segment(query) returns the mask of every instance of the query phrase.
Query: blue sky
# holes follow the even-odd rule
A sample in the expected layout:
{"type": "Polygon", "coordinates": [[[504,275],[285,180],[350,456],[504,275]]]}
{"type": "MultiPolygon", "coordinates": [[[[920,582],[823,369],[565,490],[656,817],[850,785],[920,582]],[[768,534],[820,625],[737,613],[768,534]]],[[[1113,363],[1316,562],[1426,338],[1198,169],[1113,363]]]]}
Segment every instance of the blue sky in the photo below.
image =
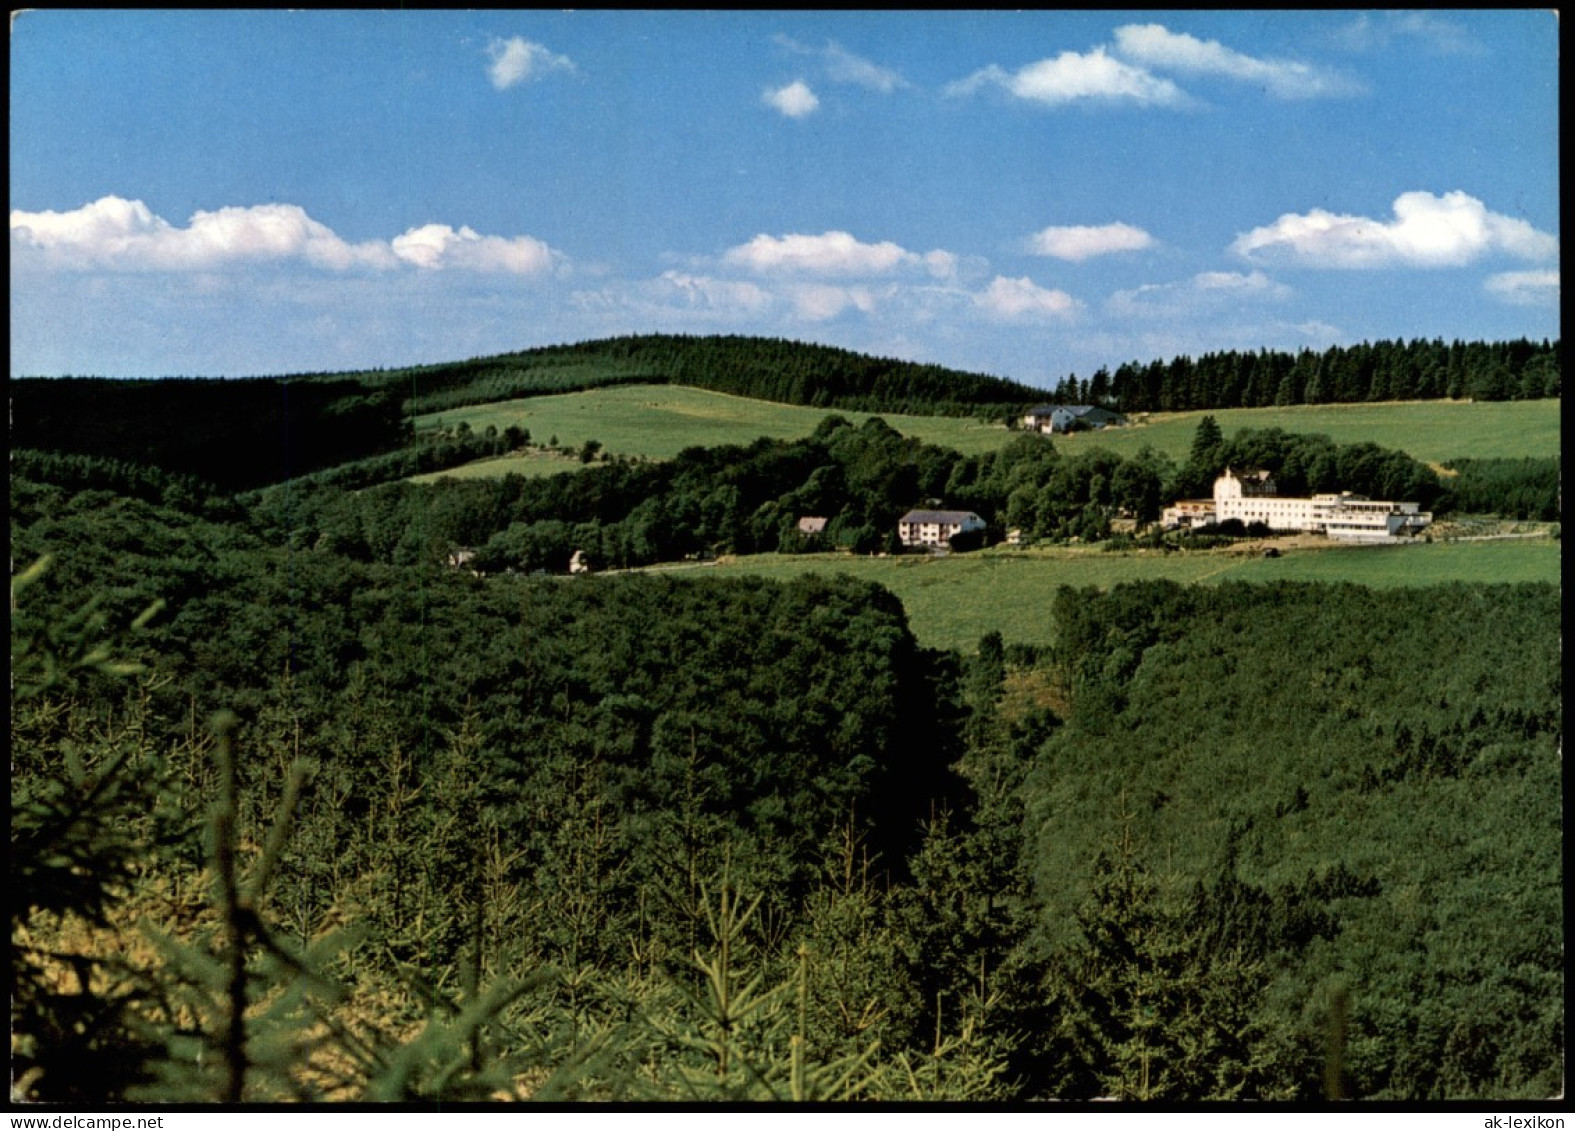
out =
{"type": "Polygon", "coordinates": [[[1546,12],[470,12],[40,11],[14,18],[11,48],[11,374],[234,375],[395,366],[636,332],[734,333],[788,337],[997,374],[1048,387],[1070,372],[1215,349],[1297,349],[1388,338],[1559,337],[1556,17],[1546,12]]]}

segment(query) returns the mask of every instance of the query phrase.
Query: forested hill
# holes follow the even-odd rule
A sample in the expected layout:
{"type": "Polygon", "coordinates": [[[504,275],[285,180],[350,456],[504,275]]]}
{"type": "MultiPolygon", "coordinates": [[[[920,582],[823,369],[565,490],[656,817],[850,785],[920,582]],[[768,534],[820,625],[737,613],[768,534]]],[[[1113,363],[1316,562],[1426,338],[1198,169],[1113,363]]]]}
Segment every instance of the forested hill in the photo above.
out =
{"type": "Polygon", "coordinates": [[[553,346],[457,362],[397,369],[233,379],[118,380],[89,377],[13,379],[11,393],[13,447],[102,457],[201,477],[226,488],[248,488],[398,449],[409,440],[409,420],[422,413],[535,395],[572,392],[613,384],[681,384],[760,400],[863,412],[1012,418],[1044,395],[1042,391],[1000,378],[779,339],[650,335],[553,346]]]}
{"type": "Polygon", "coordinates": [[[1068,377],[1046,399],[1054,403],[1093,403],[1128,413],[1340,403],[1471,398],[1486,401],[1529,400],[1557,397],[1561,394],[1561,342],[1519,340],[1489,343],[1417,339],[1410,342],[1381,340],[1317,352],[1223,351],[1143,363],[1127,362],[1112,372],[1103,367],[1087,378],[1068,377]]]}
{"type": "Polygon", "coordinates": [[[383,453],[404,446],[409,436],[408,415],[395,389],[372,389],[354,378],[341,376],[303,382],[280,378],[121,380],[87,377],[15,379],[9,388],[11,447],[89,457],[198,478],[227,489],[245,489],[383,453]]]}
{"type": "Polygon", "coordinates": [[[1561,390],[1561,343],[1398,341],[1332,348],[1324,353],[1227,352],[1098,370],[1090,379],[1071,377],[1050,393],[1011,380],[795,341],[737,336],[644,335],[546,347],[443,364],[361,372],[298,374],[236,380],[112,380],[100,378],[24,378],[11,381],[11,446],[100,457],[201,477],[226,488],[243,489],[405,448],[414,416],[469,405],[618,384],[679,384],[765,401],[856,412],[977,417],[1010,421],[1041,400],[1101,404],[1127,413],[1284,405],[1452,398],[1498,400],[1558,397],[1561,390]]]}
{"type": "Polygon", "coordinates": [[[790,340],[737,336],[642,335],[539,348],[458,362],[353,375],[368,384],[398,386],[418,413],[537,394],[574,391],[600,385],[626,383],[673,383],[772,402],[864,412],[1008,417],[1043,398],[1043,391],[1011,380],[928,364],[874,357],[839,348],[790,340]]]}

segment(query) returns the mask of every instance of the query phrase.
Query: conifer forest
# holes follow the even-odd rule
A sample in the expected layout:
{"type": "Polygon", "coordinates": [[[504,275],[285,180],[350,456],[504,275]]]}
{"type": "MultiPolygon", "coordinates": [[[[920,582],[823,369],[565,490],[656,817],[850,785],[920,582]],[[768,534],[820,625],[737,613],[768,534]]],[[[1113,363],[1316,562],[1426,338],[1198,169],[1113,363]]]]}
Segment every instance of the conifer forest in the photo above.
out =
{"type": "Polygon", "coordinates": [[[998,449],[969,456],[842,412],[974,416],[998,426],[1050,398],[1131,413],[1444,398],[1557,398],[1558,343],[1381,343],[1314,354],[1220,354],[1073,377],[1055,396],[996,378],[776,341],[649,336],[412,369],[230,381],[12,381],[11,1009],[13,1102],[58,1104],[404,1101],[1430,1101],[1545,1100],[1564,1091],[1561,593],[1555,584],[1477,582],[1381,589],[1350,582],[1140,582],[1043,592],[1056,631],[1028,645],[991,633],[960,651],[926,647],[889,589],[836,571],[843,555],[900,554],[899,516],[939,502],[983,517],[978,543],[1107,544],[1153,555],[1202,552],[1243,532],[1207,531],[1189,549],[1156,523],[1172,500],[1204,495],[1225,466],[1267,469],[1288,495],[1338,490],[1416,502],[1432,513],[1558,523],[1560,460],[1462,458],[1433,466],[1396,449],[1262,427],[1226,435],[1207,417],[1185,461],[1145,448],[1128,455],[1004,428],[998,449]],[[544,444],[546,436],[412,425],[423,412],[616,384],[681,384],[826,410],[810,434],[641,460],[586,447],[557,474],[412,482],[410,477],[544,444]],[[731,555],[819,553],[826,568],[792,580],[649,568],[731,555]]]}

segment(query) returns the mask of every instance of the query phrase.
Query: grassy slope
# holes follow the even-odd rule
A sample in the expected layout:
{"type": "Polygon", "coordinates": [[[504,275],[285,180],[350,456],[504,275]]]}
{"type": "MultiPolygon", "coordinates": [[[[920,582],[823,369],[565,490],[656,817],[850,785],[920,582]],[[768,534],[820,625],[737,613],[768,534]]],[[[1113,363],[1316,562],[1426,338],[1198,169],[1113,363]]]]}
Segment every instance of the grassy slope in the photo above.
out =
{"type": "Polygon", "coordinates": [[[1058,438],[1063,451],[1073,452],[1097,444],[1127,456],[1146,443],[1180,461],[1187,457],[1199,419],[1211,414],[1228,437],[1243,428],[1280,428],[1287,432],[1328,434],[1338,444],[1370,441],[1383,447],[1403,450],[1416,459],[1435,463],[1458,457],[1491,458],[1548,457],[1560,452],[1560,400],[1481,403],[1440,401],[1218,410],[1151,415],[1133,427],[1058,438]]]}
{"type": "Polygon", "coordinates": [[[981,635],[998,630],[1007,643],[1048,643],[1052,638],[1051,601],[1058,585],[1109,587],[1124,581],[1163,578],[1185,583],[1216,583],[1223,580],[1349,581],[1378,588],[1415,587],[1450,581],[1485,582],[1560,581],[1560,543],[1551,539],[1376,547],[1341,547],[1290,552],[1278,559],[1211,553],[1157,555],[1078,551],[986,552],[945,557],[857,558],[828,555],[785,556],[769,555],[732,559],[696,573],[747,573],[783,579],[813,572],[844,572],[885,585],[904,602],[914,634],[927,646],[973,651],[981,635]]]}
{"type": "MultiPolygon", "coordinates": [[[[1084,551],[976,554],[945,559],[862,559],[821,555],[735,559],[717,569],[781,577],[836,570],[883,583],[903,600],[917,636],[928,645],[972,650],[981,635],[996,629],[1009,642],[1043,642],[1050,639],[1049,598],[1061,584],[1109,586],[1129,579],[1168,578],[1187,583],[1230,579],[1347,580],[1379,587],[1426,585],[1446,581],[1558,581],[1561,545],[1553,540],[1295,551],[1277,560],[1212,554],[1152,556],[1084,551]]],[[[539,397],[451,411],[418,419],[421,428],[468,422],[473,429],[520,424],[540,443],[555,435],[560,444],[576,446],[595,438],[611,453],[668,459],[687,446],[748,442],[760,436],[790,439],[808,434],[827,413],[823,410],[780,405],[676,386],[624,386],[581,393],[539,397]]],[[[1214,411],[1227,435],[1244,426],[1327,433],[1339,443],[1368,440],[1436,462],[1454,457],[1547,456],[1559,452],[1559,401],[1484,404],[1441,402],[1214,411]]],[[[1183,461],[1202,412],[1153,416],[1135,427],[1057,438],[1063,452],[1100,444],[1127,454],[1147,443],[1183,461]]],[[[969,453],[991,450],[1014,435],[1003,428],[961,419],[887,416],[888,422],[908,434],[969,453]]],[[[518,473],[537,476],[575,469],[574,461],[538,454],[482,461],[442,475],[465,477],[518,473]]]]}
{"type": "MultiPolygon", "coordinates": [[[[762,436],[790,440],[808,435],[832,410],[783,405],[680,386],[633,385],[569,394],[535,397],[447,411],[416,418],[418,429],[466,423],[477,431],[492,425],[501,430],[513,423],[528,429],[535,444],[557,437],[559,444],[578,447],[589,439],[599,440],[608,453],[670,459],[686,447],[748,443],[762,436]]],[[[968,453],[992,450],[1012,435],[1005,427],[962,418],[885,415],[886,421],[905,433],[968,453]]],[[[871,414],[842,412],[849,419],[860,423],[871,414]]],[[[496,464],[501,475],[506,461],[488,461],[496,464]]]]}
{"type": "MultiPolygon", "coordinates": [[[[1239,429],[1277,427],[1291,432],[1326,433],[1339,444],[1368,440],[1430,462],[1459,457],[1491,458],[1556,455],[1559,451],[1559,400],[1496,403],[1432,402],[1230,410],[1153,415],[1132,427],[1056,438],[1067,453],[1098,445],[1127,456],[1146,443],[1180,461],[1186,459],[1199,418],[1212,414],[1228,436],[1239,429]]],[[[788,440],[809,434],[829,410],[782,405],[684,387],[636,385],[494,403],[418,417],[419,429],[468,423],[474,430],[516,424],[529,429],[537,444],[556,436],[560,444],[577,447],[589,439],[598,439],[609,453],[669,459],[685,447],[749,442],[761,436],[788,440]]],[[[966,419],[889,415],[884,419],[904,433],[969,454],[993,450],[1015,435],[1003,427],[966,419]]],[[[566,466],[515,466],[521,461],[502,459],[475,466],[466,474],[543,473],[566,466]]],[[[842,413],[858,422],[865,414],[842,413]]]]}

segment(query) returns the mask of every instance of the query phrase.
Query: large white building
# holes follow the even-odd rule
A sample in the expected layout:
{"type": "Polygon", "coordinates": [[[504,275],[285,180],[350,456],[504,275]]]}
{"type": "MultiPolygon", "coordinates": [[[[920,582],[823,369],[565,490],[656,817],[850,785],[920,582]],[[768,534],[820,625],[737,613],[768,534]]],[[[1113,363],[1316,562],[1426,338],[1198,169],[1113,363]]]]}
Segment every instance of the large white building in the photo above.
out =
{"type": "Polygon", "coordinates": [[[1432,521],[1432,513],[1420,511],[1417,503],[1372,500],[1349,492],[1320,494],[1309,498],[1280,497],[1273,480],[1265,471],[1237,475],[1228,468],[1215,482],[1212,505],[1204,500],[1180,501],[1164,511],[1161,525],[1194,527],[1236,519],[1245,524],[1260,522],[1274,530],[1319,533],[1332,538],[1363,541],[1383,541],[1416,535],[1432,521]]]}

